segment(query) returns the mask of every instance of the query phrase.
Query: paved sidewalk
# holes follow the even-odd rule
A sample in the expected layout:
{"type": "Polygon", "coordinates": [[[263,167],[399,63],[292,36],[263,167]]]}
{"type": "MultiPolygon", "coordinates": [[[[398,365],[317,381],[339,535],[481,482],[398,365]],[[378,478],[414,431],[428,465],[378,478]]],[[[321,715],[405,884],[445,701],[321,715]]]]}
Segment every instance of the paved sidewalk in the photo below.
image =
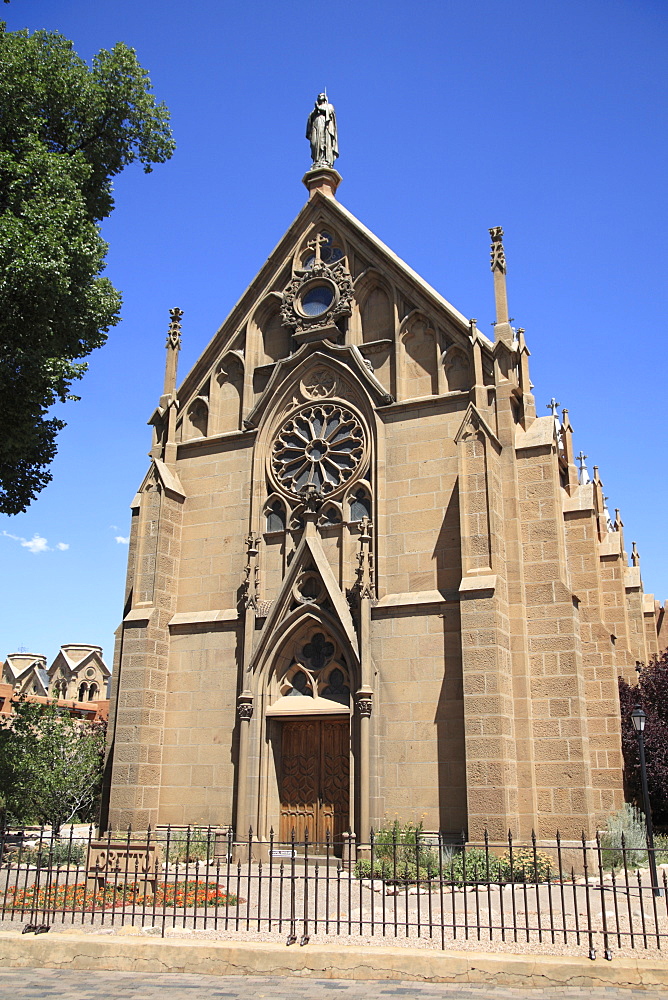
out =
{"type": "Polygon", "coordinates": [[[386,1000],[414,997],[418,1000],[488,1000],[491,994],[495,1000],[660,1000],[666,1000],[666,990],[571,987],[539,988],[513,988],[487,984],[464,985],[405,982],[300,979],[296,977],[269,977],[243,976],[225,977],[174,973],[162,974],[115,972],[68,971],[48,969],[0,969],[0,997],[11,1000],[81,1000],[180,1000],[185,996],[190,1000],[281,1000],[386,1000]]]}

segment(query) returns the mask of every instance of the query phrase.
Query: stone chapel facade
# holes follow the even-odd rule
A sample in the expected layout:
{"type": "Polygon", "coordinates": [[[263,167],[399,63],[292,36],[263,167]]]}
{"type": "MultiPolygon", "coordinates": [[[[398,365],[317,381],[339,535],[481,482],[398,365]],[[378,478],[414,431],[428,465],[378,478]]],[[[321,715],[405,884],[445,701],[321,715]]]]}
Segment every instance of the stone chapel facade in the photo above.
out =
{"type": "Polygon", "coordinates": [[[310,199],[179,388],[175,389],[181,310],[172,310],[164,391],[154,415],[150,468],[134,500],[124,616],[117,635],[104,824],[115,829],[171,823],[234,827],[237,840],[291,836],[340,840],[349,828],[363,846],[371,830],[397,817],[442,833],[517,837],[591,834],[623,801],[617,677],[658,651],[653,600],[643,592],[635,546],[629,567],[620,513],[610,521],[598,472],[577,467],[568,413],[536,416],[524,332],[509,325],[502,230],[491,230],[497,318],[493,343],[337,202],[338,172],[322,167],[305,175],[310,199]]]}

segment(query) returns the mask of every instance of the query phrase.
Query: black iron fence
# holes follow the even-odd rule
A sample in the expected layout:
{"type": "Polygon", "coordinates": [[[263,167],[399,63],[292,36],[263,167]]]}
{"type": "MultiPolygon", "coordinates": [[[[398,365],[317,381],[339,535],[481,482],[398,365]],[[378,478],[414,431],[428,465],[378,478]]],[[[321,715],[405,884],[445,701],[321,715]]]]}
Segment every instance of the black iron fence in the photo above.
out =
{"type": "Polygon", "coordinates": [[[550,843],[519,844],[514,841],[449,844],[419,831],[379,831],[365,849],[347,846],[341,858],[338,844],[297,839],[258,841],[251,832],[241,841],[232,832],[192,827],[168,827],[138,834],[129,829],[121,836],[110,831],[102,838],[73,826],[56,838],[46,829],[12,829],[0,833],[0,909],[3,920],[24,922],[24,932],[44,933],[55,923],[98,926],[135,925],[157,928],[163,936],[174,927],[266,932],[285,937],[287,944],[340,936],[369,940],[430,938],[437,948],[455,947],[461,940],[517,943],[538,947],[550,943],[610,958],[614,949],[662,949],[668,934],[667,868],[657,859],[658,879],[651,880],[648,847],[602,844],[600,838],[563,841],[558,833],[550,843]]]}

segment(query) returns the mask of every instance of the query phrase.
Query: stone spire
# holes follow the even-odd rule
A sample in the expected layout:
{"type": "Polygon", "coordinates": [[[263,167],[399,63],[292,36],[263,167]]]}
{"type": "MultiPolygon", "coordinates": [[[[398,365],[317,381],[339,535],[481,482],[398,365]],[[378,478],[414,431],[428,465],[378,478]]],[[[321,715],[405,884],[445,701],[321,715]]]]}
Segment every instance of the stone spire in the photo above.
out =
{"type": "Polygon", "coordinates": [[[161,457],[167,465],[172,465],[176,460],[177,447],[176,442],[176,421],[178,405],[176,397],[176,385],[178,361],[178,355],[181,345],[181,318],[184,312],[179,307],[170,309],[170,321],[166,343],[166,358],[164,388],[156,415],[160,417],[154,429],[154,447],[151,453],[156,457],[161,457]]]}
{"type": "Polygon", "coordinates": [[[513,334],[509,318],[506,283],[506,261],[503,243],[503,230],[500,226],[489,229],[491,240],[491,269],[493,274],[496,312],[495,333],[495,340],[505,342],[508,346],[512,346],[513,334]]]}
{"type": "Polygon", "coordinates": [[[581,451],[575,458],[578,463],[578,473],[579,485],[586,485],[591,481],[589,475],[586,465],[586,460],[588,456],[581,451]]]}
{"type": "Polygon", "coordinates": [[[170,323],[166,343],[167,354],[166,359],[163,395],[175,396],[176,388],[178,356],[181,345],[181,319],[184,311],[176,307],[170,310],[170,323]]]}
{"type": "Polygon", "coordinates": [[[567,467],[567,492],[572,496],[579,483],[578,470],[576,469],[573,445],[573,429],[569,417],[569,412],[567,408],[563,408],[561,426],[558,430],[561,440],[561,444],[567,467]]]}

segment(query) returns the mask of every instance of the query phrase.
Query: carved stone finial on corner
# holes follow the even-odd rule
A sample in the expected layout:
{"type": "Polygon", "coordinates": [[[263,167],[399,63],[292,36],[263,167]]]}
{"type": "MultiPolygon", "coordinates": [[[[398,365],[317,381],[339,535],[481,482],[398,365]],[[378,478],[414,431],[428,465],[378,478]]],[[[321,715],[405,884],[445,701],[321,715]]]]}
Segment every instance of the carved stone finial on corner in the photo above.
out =
{"type": "Polygon", "coordinates": [[[373,553],[371,548],[372,538],[372,523],[368,517],[364,516],[360,523],[359,548],[356,558],[358,565],[356,573],[357,577],[355,589],[360,600],[370,600],[374,606],[377,602],[374,580],[374,566],[373,553]]]}
{"type": "MultiPolygon", "coordinates": [[[[176,307],[170,310],[170,322],[166,342],[166,349],[165,372],[163,394],[167,399],[161,399],[161,406],[167,406],[169,402],[176,402],[176,386],[178,362],[178,356],[181,346],[181,319],[184,311],[176,307]]],[[[172,433],[173,431],[173,420],[172,422],[172,433]]]]}
{"type": "Polygon", "coordinates": [[[491,271],[498,270],[505,274],[506,272],[506,262],[505,253],[502,240],[503,240],[504,231],[500,226],[489,229],[490,236],[492,240],[490,258],[491,256],[491,271]]]}
{"type": "Polygon", "coordinates": [[[251,609],[256,611],[258,607],[259,589],[259,567],[257,561],[260,538],[251,533],[246,537],[247,553],[247,560],[242,588],[243,598],[243,604],[246,609],[251,609]]]}
{"type": "Polygon", "coordinates": [[[632,543],[631,561],[633,567],[638,567],[640,564],[640,555],[637,549],[637,545],[634,540],[632,543]]]}
{"type": "Polygon", "coordinates": [[[170,347],[175,350],[179,350],[181,345],[181,319],[184,311],[177,307],[170,309],[170,323],[167,336],[166,347],[170,347]]]}

